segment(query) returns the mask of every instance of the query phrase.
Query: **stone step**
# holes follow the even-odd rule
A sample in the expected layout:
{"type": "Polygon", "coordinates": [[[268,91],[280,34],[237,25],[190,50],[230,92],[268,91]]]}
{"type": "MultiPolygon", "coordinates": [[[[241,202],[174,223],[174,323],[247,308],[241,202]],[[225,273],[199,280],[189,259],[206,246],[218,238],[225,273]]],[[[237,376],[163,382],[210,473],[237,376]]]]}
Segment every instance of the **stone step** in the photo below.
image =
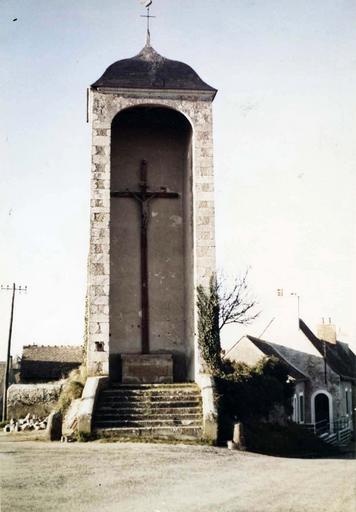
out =
{"type": "Polygon", "coordinates": [[[124,419],[137,421],[135,420],[169,420],[186,421],[193,420],[200,421],[202,420],[202,416],[201,412],[180,414],[172,413],[174,414],[156,414],[152,413],[146,414],[138,414],[134,412],[129,413],[125,412],[117,411],[108,411],[102,412],[98,412],[94,417],[94,421],[109,420],[107,419],[119,420],[124,419]]]}
{"type": "Polygon", "coordinates": [[[115,437],[125,439],[142,438],[163,439],[171,439],[184,441],[187,440],[197,441],[202,439],[202,431],[201,427],[184,426],[174,427],[161,427],[126,428],[96,428],[95,433],[100,437],[115,437]]]}
{"type": "Polygon", "coordinates": [[[186,426],[201,427],[201,420],[196,418],[187,420],[169,419],[164,418],[162,419],[150,419],[152,418],[134,420],[128,419],[107,419],[101,418],[94,421],[95,428],[99,428],[122,427],[122,428],[137,427],[141,428],[144,427],[167,427],[186,426]]]}
{"type": "Polygon", "coordinates": [[[176,391],[172,392],[166,391],[139,391],[133,390],[131,391],[115,389],[108,389],[104,390],[100,393],[104,396],[121,397],[126,397],[134,399],[141,399],[146,398],[159,399],[165,397],[174,399],[178,397],[192,397],[196,398],[201,396],[199,391],[188,391],[180,392],[176,391]]]}
{"type": "Polygon", "coordinates": [[[123,407],[117,408],[115,404],[105,405],[100,405],[100,403],[96,409],[96,414],[114,413],[118,413],[126,415],[133,414],[148,414],[152,415],[156,414],[165,415],[173,414],[178,415],[192,414],[196,414],[201,413],[201,406],[185,407],[148,407],[139,405],[127,404],[123,407]]]}
{"type": "Polygon", "coordinates": [[[180,408],[201,407],[201,400],[196,399],[194,400],[174,400],[176,401],[168,400],[155,401],[143,400],[139,401],[116,399],[118,400],[113,399],[100,397],[97,406],[98,408],[103,406],[108,407],[110,406],[118,408],[128,407],[136,407],[140,406],[143,408],[180,408]]]}
{"type": "Polygon", "coordinates": [[[186,389],[199,390],[199,386],[194,383],[189,383],[167,384],[125,384],[114,382],[110,382],[110,389],[117,389],[136,390],[134,389],[143,390],[147,389],[156,390],[162,389],[165,390],[182,390],[186,389]]]}
{"type": "Polygon", "coordinates": [[[98,436],[110,436],[133,438],[145,437],[154,438],[192,440],[202,439],[202,401],[199,389],[195,384],[178,385],[117,385],[101,391],[95,411],[93,425],[98,436]]]}

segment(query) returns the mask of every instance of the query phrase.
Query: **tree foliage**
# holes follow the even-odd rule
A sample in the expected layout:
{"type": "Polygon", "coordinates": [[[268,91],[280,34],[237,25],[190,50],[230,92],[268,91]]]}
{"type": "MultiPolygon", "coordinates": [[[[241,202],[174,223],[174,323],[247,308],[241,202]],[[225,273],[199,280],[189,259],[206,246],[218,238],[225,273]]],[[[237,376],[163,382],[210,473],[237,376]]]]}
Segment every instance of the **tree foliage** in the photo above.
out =
{"type": "Polygon", "coordinates": [[[214,374],[218,372],[221,366],[221,356],[220,333],[219,321],[220,315],[220,308],[216,276],[214,275],[210,278],[209,287],[207,291],[200,285],[197,289],[197,304],[199,316],[198,319],[198,336],[200,351],[203,358],[204,369],[210,371],[214,374]]]}
{"type": "Polygon", "coordinates": [[[234,323],[245,324],[249,323],[259,315],[253,311],[257,303],[251,297],[248,290],[246,272],[241,279],[237,279],[229,290],[225,287],[223,280],[218,280],[215,274],[211,277],[208,290],[201,286],[197,287],[198,326],[199,345],[203,360],[204,370],[210,373],[215,377],[219,398],[219,415],[222,420],[220,424],[230,428],[234,421],[247,421],[254,419],[267,418],[273,409],[278,406],[282,407],[286,413],[290,413],[291,398],[293,391],[293,386],[288,381],[288,375],[286,366],[276,358],[263,358],[254,366],[250,366],[244,363],[223,360],[221,356],[220,331],[226,325],[234,323]]]}
{"type": "Polygon", "coordinates": [[[224,365],[224,370],[215,380],[219,397],[219,406],[220,430],[219,434],[220,440],[231,439],[233,425],[237,420],[249,424],[261,421],[275,421],[273,413],[277,413],[278,419],[285,418],[291,413],[291,400],[294,390],[294,385],[288,380],[288,370],[285,364],[274,357],[264,357],[255,366],[250,366],[244,363],[228,362],[224,365]]]}
{"type": "Polygon", "coordinates": [[[199,344],[206,368],[214,374],[218,373],[221,369],[222,362],[221,357],[220,333],[225,325],[236,323],[241,324],[247,324],[256,319],[259,313],[254,311],[256,304],[256,300],[252,299],[248,289],[247,281],[248,269],[241,277],[234,280],[231,287],[226,286],[226,279],[221,276],[218,278],[215,273],[211,276],[208,289],[198,285],[197,292],[197,304],[199,316],[198,321],[199,344]]]}

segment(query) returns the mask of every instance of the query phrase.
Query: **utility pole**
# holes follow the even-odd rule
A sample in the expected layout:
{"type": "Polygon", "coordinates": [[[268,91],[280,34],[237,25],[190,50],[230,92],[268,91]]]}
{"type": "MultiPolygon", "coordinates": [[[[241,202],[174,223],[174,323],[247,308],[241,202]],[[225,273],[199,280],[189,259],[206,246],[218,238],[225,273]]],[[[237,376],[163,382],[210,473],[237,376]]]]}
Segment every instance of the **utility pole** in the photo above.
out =
{"type": "Polygon", "coordinates": [[[7,416],[7,393],[9,381],[10,366],[11,352],[11,347],[12,329],[13,323],[14,309],[15,295],[16,291],[23,292],[27,293],[27,286],[24,287],[20,286],[18,288],[14,282],[11,288],[9,285],[5,286],[1,285],[1,291],[8,291],[12,290],[12,297],[11,308],[9,329],[8,342],[7,353],[5,374],[3,392],[2,421],[5,421],[7,416]]]}

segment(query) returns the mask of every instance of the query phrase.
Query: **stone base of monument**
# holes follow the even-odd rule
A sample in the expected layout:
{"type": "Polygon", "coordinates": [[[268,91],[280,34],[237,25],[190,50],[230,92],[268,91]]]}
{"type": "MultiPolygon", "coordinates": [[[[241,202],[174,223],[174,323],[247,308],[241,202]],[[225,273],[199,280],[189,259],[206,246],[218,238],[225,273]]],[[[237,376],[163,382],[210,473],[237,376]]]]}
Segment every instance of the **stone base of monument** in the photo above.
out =
{"type": "Polygon", "coordinates": [[[170,354],[121,354],[122,374],[122,384],[166,384],[173,383],[173,356],[170,354]]]}

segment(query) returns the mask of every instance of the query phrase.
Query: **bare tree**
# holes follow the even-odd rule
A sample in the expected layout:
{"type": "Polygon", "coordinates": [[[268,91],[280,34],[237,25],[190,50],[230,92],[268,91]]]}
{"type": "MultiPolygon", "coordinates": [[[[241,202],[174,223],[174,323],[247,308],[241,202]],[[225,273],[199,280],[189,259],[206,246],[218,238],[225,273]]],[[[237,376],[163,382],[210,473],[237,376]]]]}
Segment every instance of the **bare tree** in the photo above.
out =
{"type": "Polygon", "coordinates": [[[229,288],[226,284],[226,280],[221,274],[218,278],[215,273],[211,276],[208,289],[198,285],[197,292],[197,304],[199,313],[198,322],[198,341],[205,364],[215,374],[221,370],[222,364],[221,355],[220,332],[225,325],[236,323],[243,324],[247,324],[256,319],[260,312],[254,312],[256,301],[249,292],[247,283],[248,269],[242,276],[235,279],[229,288]]]}
{"type": "Polygon", "coordinates": [[[255,311],[257,303],[251,294],[248,287],[247,280],[249,269],[247,269],[244,274],[234,279],[231,285],[227,285],[227,279],[221,274],[215,278],[216,288],[219,299],[219,332],[225,325],[232,324],[248,324],[255,320],[259,315],[261,313],[255,311]]]}

